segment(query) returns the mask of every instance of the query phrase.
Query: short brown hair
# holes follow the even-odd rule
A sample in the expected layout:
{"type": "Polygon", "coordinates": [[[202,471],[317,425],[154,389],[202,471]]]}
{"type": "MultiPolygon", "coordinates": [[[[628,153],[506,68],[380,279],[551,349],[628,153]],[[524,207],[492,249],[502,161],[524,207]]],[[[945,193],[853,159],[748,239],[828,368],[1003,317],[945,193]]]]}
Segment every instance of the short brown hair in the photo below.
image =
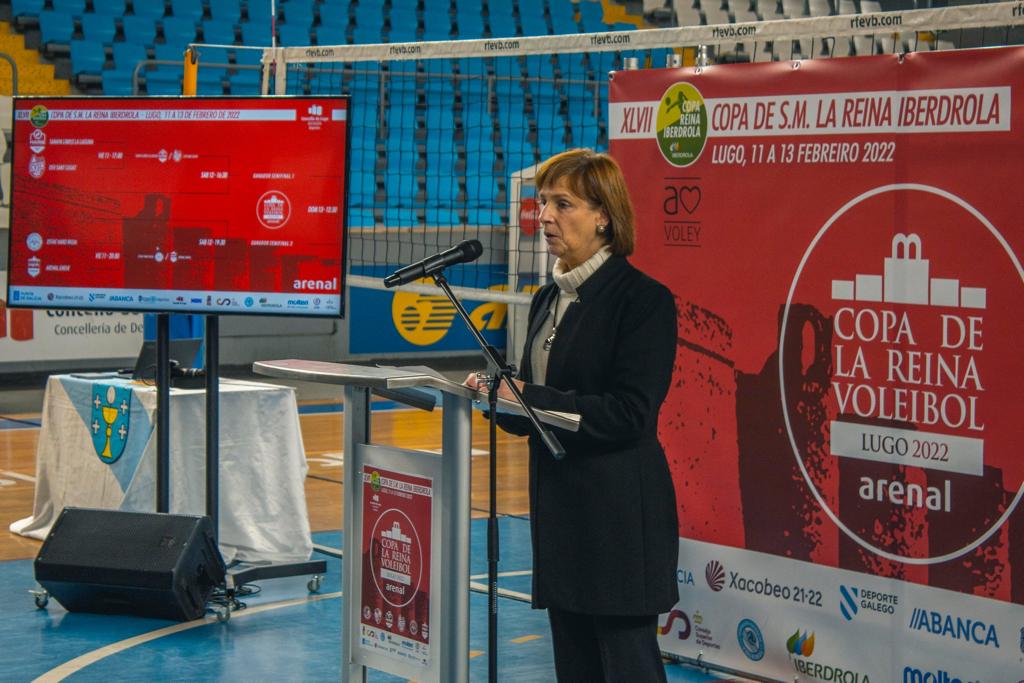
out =
{"type": "Polygon", "coordinates": [[[633,253],[635,241],[634,211],[621,169],[610,155],[579,147],[559,153],[544,161],[534,178],[538,192],[564,178],[569,189],[596,209],[603,209],[610,220],[606,228],[605,238],[614,255],[627,256],[633,253]]]}

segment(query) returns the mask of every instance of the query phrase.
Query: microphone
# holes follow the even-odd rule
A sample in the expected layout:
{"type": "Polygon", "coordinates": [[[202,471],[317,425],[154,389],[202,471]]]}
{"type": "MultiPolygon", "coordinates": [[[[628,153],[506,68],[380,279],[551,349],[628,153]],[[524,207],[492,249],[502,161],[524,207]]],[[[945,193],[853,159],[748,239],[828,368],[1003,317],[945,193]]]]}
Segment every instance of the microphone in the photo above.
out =
{"type": "Polygon", "coordinates": [[[386,288],[390,288],[430,276],[452,265],[471,262],[479,258],[483,251],[482,243],[478,240],[474,239],[463,241],[447,250],[430,256],[415,263],[403,267],[383,279],[386,288]]]}

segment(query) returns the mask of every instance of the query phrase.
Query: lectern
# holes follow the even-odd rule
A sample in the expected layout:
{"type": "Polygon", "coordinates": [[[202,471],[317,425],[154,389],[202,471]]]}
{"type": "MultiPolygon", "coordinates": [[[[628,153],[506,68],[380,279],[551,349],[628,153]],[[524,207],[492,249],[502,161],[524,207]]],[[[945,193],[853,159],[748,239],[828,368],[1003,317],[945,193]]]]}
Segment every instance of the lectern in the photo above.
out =
{"type": "MultiPolygon", "coordinates": [[[[342,681],[362,681],[367,667],[418,681],[468,682],[470,471],[472,401],[482,395],[427,368],[385,368],[300,360],[255,362],[254,372],[268,376],[342,385],[344,398],[344,530],[342,644],[342,681]],[[439,392],[443,409],[441,454],[371,443],[371,391],[414,404],[434,404],[439,392]]],[[[572,431],[578,428],[578,416],[540,412],[541,420],[572,431]]],[[[513,404],[502,401],[502,409],[516,410],[513,404]]]]}

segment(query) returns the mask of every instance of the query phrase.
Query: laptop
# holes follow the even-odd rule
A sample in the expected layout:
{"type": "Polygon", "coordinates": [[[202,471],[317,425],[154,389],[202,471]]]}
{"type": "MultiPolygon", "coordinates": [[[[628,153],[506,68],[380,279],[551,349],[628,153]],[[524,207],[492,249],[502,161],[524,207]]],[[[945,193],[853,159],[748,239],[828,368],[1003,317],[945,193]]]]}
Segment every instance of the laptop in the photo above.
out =
{"type": "MultiPolygon", "coordinates": [[[[204,340],[200,338],[183,338],[181,339],[171,339],[169,343],[169,358],[173,361],[177,361],[181,368],[201,367],[203,359],[199,356],[204,340]]],[[[155,340],[148,340],[143,342],[132,373],[132,379],[153,382],[156,377],[156,371],[157,353],[155,340]]]]}

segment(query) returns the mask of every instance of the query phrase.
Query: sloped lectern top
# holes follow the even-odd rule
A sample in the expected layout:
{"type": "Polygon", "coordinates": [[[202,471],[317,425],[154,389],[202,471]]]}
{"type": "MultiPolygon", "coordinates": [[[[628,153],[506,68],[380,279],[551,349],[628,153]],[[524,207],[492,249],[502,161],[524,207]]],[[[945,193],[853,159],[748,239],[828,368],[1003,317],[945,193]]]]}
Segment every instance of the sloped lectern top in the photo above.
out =
{"type": "MultiPolygon", "coordinates": [[[[425,387],[469,399],[486,406],[487,395],[450,380],[435,370],[424,366],[395,367],[365,366],[341,363],[295,359],[261,361],[253,363],[253,371],[260,375],[332,384],[361,386],[380,389],[405,389],[425,387]]],[[[540,421],[555,427],[578,432],[580,418],[577,414],[540,410],[535,410],[540,421]]],[[[522,415],[522,408],[516,403],[499,398],[499,412],[522,415]]]]}

